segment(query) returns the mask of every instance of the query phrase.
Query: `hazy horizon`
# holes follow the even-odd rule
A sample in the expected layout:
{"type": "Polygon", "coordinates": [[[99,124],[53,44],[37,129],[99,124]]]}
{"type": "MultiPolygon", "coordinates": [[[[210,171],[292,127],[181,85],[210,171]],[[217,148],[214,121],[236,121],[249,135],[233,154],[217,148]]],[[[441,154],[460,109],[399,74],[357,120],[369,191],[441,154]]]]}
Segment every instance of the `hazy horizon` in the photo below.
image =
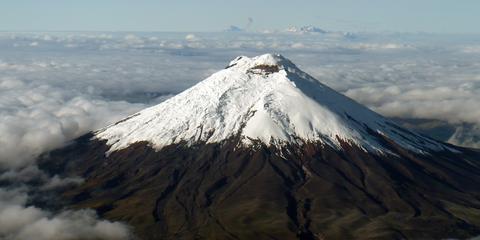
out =
{"type": "Polygon", "coordinates": [[[309,25],[336,31],[375,32],[395,32],[462,33],[480,33],[476,23],[480,22],[480,17],[477,13],[480,8],[480,2],[471,0],[457,2],[445,0],[407,1],[356,1],[352,0],[332,1],[317,1],[309,0],[295,5],[288,1],[255,1],[251,0],[238,2],[213,0],[209,1],[157,1],[149,0],[134,4],[126,0],[86,1],[63,1],[49,0],[43,1],[24,0],[0,2],[0,30],[7,31],[111,31],[212,32],[224,30],[232,26],[251,31],[279,30],[294,26],[302,26],[309,25]]]}

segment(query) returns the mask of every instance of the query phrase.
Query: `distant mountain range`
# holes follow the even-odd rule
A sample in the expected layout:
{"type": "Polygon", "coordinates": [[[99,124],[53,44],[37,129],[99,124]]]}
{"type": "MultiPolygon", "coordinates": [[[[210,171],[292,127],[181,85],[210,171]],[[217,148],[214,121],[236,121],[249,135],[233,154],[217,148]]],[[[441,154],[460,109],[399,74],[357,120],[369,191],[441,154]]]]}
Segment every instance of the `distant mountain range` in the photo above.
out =
{"type": "MultiPolygon", "coordinates": [[[[355,34],[350,32],[332,31],[328,31],[318,27],[307,25],[309,26],[300,26],[302,27],[292,26],[282,30],[265,30],[260,32],[265,33],[275,33],[296,34],[300,34],[302,35],[307,34],[316,35],[331,36],[347,38],[355,38],[356,36],[355,34]]],[[[234,25],[232,25],[230,26],[223,31],[227,32],[236,33],[249,31],[245,29],[234,25]]]]}

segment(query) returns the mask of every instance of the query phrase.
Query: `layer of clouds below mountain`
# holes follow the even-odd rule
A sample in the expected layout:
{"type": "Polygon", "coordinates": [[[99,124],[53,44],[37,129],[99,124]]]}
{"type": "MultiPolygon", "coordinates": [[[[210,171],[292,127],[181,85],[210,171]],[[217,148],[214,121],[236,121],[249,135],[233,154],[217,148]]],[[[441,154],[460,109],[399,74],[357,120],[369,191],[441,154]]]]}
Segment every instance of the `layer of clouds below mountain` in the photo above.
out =
{"type": "Polygon", "coordinates": [[[319,79],[348,96],[368,106],[372,109],[386,116],[401,118],[428,119],[442,120],[457,128],[456,132],[450,137],[449,142],[459,145],[480,148],[480,109],[478,105],[480,101],[480,61],[472,59],[431,59],[426,58],[414,59],[387,59],[383,62],[376,63],[367,59],[355,63],[326,65],[313,67],[308,71],[319,79]]]}
{"type": "Polygon", "coordinates": [[[37,154],[65,145],[71,140],[89,131],[103,127],[143,108],[160,102],[192,85],[225,66],[230,60],[239,55],[253,56],[267,52],[280,52],[322,82],[381,113],[390,117],[439,119],[458,127],[449,140],[453,143],[480,148],[480,62],[478,36],[443,36],[390,34],[378,35],[333,33],[312,35],[308,34],[196,33],[191,34],[147,33],[0,33],[0,149],[0,182],[29,182],[33,176],[43,184],[34,191],[25,184],[0,188],[0,238],[13,239],[29,239],[32,235],[39,239],[70,239],[73,235],[86,239],[104,238],[119,239],[129,237],[129,229],[125,225],[98,219],[93,211],[50,211],[33,206],[27,200],[52,189],[80,183],[82,179],[62,179],[57,176],[46,176],[34,165],[37,154]]]}
{"type": "Polygon", "coordinates": [[[98,219],[94,211],[90,210],[64,211],[54,214],[33,206],[26,206],[28,195],[19,189],[11,190],[0,189],[0,238],[8,240],[28,240],[32,239],[45,240],[53,239],[60,240],[77,239],[81,236],[81,239],[105,239],[118,240],[131,238],[130,229],[125,225],[121,223],[107,221],[98,219]]]}

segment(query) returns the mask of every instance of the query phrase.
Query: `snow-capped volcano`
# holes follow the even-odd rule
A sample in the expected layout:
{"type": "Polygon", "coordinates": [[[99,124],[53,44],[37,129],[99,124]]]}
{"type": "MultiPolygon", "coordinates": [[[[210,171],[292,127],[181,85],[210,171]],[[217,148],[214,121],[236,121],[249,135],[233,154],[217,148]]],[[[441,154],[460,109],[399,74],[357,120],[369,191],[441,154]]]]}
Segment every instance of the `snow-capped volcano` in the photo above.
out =
{"type": "Polygon", "coordinates": [[[340,148],[342,142],[356,145],[367,151],[385,152],[380,135],[412,151],[423,152],[447,150],[446,146],[423,136],[401,129],[392,122],[319,82],[296,67],[292,62],[280,55],[267,54],[251,58],[241,56],[231,61],[227,68],[216,73],[189,89],[156,106],[146,109],[97,132],[95,137],[105,140],[111,147],[109,152],[125,148],[134,143],[145,141],[150,143],[155,148],[159,149],[165,146],[182,142],[193,144],[202,142],[213,143],[240,136],[241,143],[248,145],[260,141],[266,144],[275,144],[317,142],[340,148]]]}
{"type": "Polygon", "coordinates": [[[56,194],[65,207],[94,208],[103,218],[128,222],[141,239],[390,239],[463,239],[480,234],[480,155],[478,151],[441,143],[397,126],[389,120],[329,88],[300,70],[290,61],[279,55],[268,54],[252,58],[238,56],[227,67],[187,90],[158,105],[144,110],[105,128],[74,140],[70,145],[44,155],[39,160],[39,168],[48,173],[64,178],[81,176],[85,181],[78,186],[56,194]]]}

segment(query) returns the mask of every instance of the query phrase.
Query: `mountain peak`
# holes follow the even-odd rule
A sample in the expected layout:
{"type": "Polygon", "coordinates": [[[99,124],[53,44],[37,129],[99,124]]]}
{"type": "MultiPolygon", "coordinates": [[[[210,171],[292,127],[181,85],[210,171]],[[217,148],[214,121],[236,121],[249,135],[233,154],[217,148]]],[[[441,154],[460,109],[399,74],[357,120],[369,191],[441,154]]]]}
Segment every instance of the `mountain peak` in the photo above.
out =
{"type": "Polygon", "coordinates": [[[284,62],[289,60],[279,54],[271,53],[261,55],[257,56],[251,58],[246,56],[239,56],[232,60],[229,65],[247,65],[251,66],[262,65],[281,65],[283,61],[284,62]]]}
{"type": "Polygon", "coordinates": [[[241,145],[249,145],[261,142],[268,145],[281,145],[286,143],[303,144],[309,142],[316,142],[340,149],[344,143],[358,146],[364,150],[382,154],[388,152],[383,142],[388,139],[405,148],[420,153],[445,150],[447,146],[412,132],[402,129],[387,119],[326,86],[300,70],[289,60],[278,54],[266,54],[251,58],[244,56],[238,57],[231,61],[227,68],[216,73],[192,87],[160,104],[146,109],[95,133],[96,138],[106,140],[112,151],[123,149],[136,142],[149,142],[152,147],[159,149],[172,144],[184,143],[191,144],[220,142],[238,137],[241,145]]]}
{"type": "Polygon", "coordinates": [[[251,73],[267,73],[267,74],[276,72],[290,68],[294,67],[294,64],[280,54],[274,54],[268,53],[270,54],[265,54],[258,56],[250,58],[246,56],[240,56],[231,61],[227,67],[238,70],[251,73]]]}

